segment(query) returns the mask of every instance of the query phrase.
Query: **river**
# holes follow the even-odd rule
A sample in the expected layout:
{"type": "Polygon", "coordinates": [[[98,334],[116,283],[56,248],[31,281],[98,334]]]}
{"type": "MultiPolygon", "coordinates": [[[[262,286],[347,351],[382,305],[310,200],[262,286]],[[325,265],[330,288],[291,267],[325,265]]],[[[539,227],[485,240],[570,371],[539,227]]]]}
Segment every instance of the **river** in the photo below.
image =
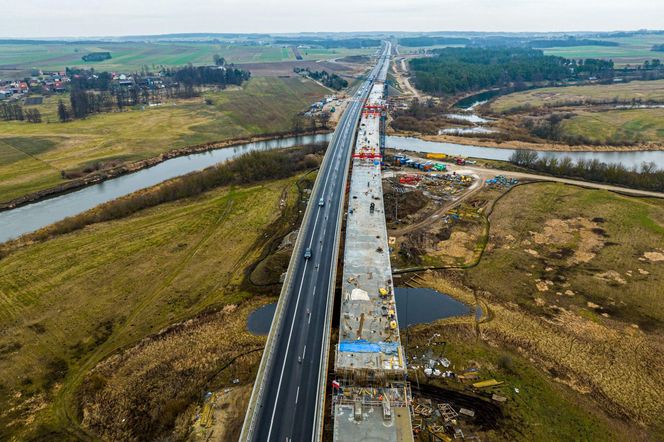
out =
{"type": "MultiPolygon", "coordinates": [[[[98,205],[157,184],[165,180],[208,167],[254,150],[268,150],[329,141],[332,134],[292,137],[239,145],[170,159],[152,167],[58,196],[22,206],[17,208],[0,212],[0,243],[41,228],[70,216],[77,215],[98,205]]],[[[386,143],[388,148],[425,152],[444,153],[452,155],[498,160],[508,160],[515,150],[426,141],[417,138],[407,137],[387,136],[386,143]]],[[[596,159],[608,163],[620,163],[628,167],[638,166],[643,162],[654,162],[660,168],[664,167],[664,151],[633,151],[631,152],[541,152],[541,155],[561,157],[568,156],[575,160],[584,159],[596,159]]]]}
{"type": "Polygon", "coordinates": [[[276,149],[329,141],[333,134],[282,138],[238,145],[169,159],[152,167],[118,177],[68,193],[8,210],[0,212],[0,243],[36,230],[68,217],[79,214],[98,205],[160,183],[166,180],[215,165],[251,151],[276,149]]]}
{"type": "MultiPolygon", "coordinates": [[[[439,153],[494,160],[508,160],[517,149],[487,147],[428,141],[412,137],[387,136],[386,143],[388,148],[430,153],[439,153]]],[[[593,151],[539,151],[540,155],[546,157],[569,157],[576,161],[581,159],[588,160],[597,159],[602,162],[622,164],[627,167],[638,167],[644,162],[653,162],[660,168],[664,168],[664,151],[611,151],[607,152],[593,151]]]]}

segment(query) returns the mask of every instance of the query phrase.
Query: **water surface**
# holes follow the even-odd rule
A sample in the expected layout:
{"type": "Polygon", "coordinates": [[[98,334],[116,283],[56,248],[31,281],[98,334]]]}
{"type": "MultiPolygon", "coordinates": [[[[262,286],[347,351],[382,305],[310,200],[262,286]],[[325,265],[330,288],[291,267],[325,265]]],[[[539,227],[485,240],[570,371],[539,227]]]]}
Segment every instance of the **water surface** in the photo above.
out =
{"type": "MultiPolygon", "coordinates": [[[[419,152],[444,153],[451,155],[458,155],[477,158],[507,161],[517,149],[487,147],[428,141],[412,137],[386,136],[386,144],[387,148],[409,150],[419,152]]],[[[576,161],[581,159],[588,160],[596,159],[609,164],[622,164],[627,167],[640,167],[643,162],[654,162],[659,169],[664,168],[664,151],[616,151],[608,152],[586,151],[546,151],[537,152],[541,157],[555,157],[560,158],[569,157],[576,161]]]]}
{"type": "Polygon", "coordinates": [[[412,325],[433,322],[437,320],[452,317],[468,315],[476,313],[475,308],[465,304],[455,299],[450,296],[428,288],[395,288],[395,294],[397,310],[397,315],[400,327],[405,328],[412,325]]]}
{"type": "Polygon", "coordinates": [[[0,212],[0,243],[36,230],[71,216],[77,215],[98,205],[160,183],[166,180],[215,165],[251,151],[276,149],[329,141],[333,134],[321,134],[321,135],[290,137],[243,144],[169,159],[152,167],[118,177],[68,193],[13,209],[0,212]]]}
{"type": "Polygon", "coordinates": [[[268,335],[271,327],[272,322],[276,309],[277,303],[272,303],[261,307],[253,311],[247,318],[247,328],[250,333],[257,335],[268,335]]]}

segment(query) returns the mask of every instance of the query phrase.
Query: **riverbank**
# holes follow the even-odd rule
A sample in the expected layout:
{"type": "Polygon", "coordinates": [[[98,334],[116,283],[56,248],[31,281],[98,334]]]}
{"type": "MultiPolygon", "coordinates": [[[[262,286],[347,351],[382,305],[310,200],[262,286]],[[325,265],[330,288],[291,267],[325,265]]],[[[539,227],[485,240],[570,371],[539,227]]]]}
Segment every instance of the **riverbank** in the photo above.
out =
{"type": "Polygon", "coordinates": [[[473,137],[468,137],[449,135],[424,135],[416,132],[398,131],[388,128],[387,134],[391,136],[410,137],[418,138],[426,141],[457,144],[461,145],[485,147],[504,149],[522,149],[546,152],[628,152],[651,151],[664,151],[664,145],[660,145],[652,143],[631,146],[591,145],[570,145],[558,143],[534,143],[515,140],[505,141],[496,140],[491,138],[473,137]]]}
{"type": "Polygon", "coordinates": [[[291,137],[324,134],[330,133],[333,129],[320,129],[315,131],[309,131],[296,133],[292,131],[237,138],[223,141],[206,143],[175,149],[147,159],[123,164],[107,169],[95,172],[80,178],[77,178],[57,186],[29,193],[20,197],[4,202],[0,202],[0,212],[13,209],[18,207],[75,191],[88,186],[98,184],[104,181],[152,167],[169,159],[226,148],[252,143],[283,139],[291,137]]]}

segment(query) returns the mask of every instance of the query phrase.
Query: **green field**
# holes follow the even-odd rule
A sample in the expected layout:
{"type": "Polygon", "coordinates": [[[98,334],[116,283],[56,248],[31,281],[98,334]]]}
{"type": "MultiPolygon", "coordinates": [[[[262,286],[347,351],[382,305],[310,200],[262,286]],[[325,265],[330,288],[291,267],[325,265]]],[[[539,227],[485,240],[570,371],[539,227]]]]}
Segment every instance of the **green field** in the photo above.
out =
{"type": "Polygon", "coordinates": [[[642,64],[645,60],[658,59],[664,59],[664,54],[651,51],[652,45],[664,43],[664,35],[644,35],[646,34],[629,37],[615,38],[607,38],[601,40],[613,41],[619,43],[619,46],[610,47],[606,46],[586,46],[570,47],[550,48],[544,49],[545,54],[577,59],[582,58],[600,58],[611,59],[619,66],[631,64],[642,64]]]}
{"type": "Polygon", "coordinates": [[[292,117],[329,92],[312,81],[302,78],[255,77],[241,88],[206,93],[205,97],[166,103],[162,106],[94,115],[86,119],[65,123],[53,122],[55,116],[53,110],[56,100],[51,98],[42,105],[45,117],[52,121],[35,124],[20,122],[0,122],[0,202],[63,183],[62,170],[78,170],[96,162],[102,163],[133,161],[152,157],[176,148],[208,142],[290,130],[292,126],[292,117]],[[205,104],[204,98],[212,99],[213,105],[205,104]]]}
{"type": "Polygon", "coordinates": [[[631,110],[615,110],[603,112],[580,112],[575,116],[562,122],[562,130],[565,135],[572,137],[582,137],[594,143],[621,144],[644,143],[654,143],[659,144],[664,143],[664,109],[633,109],[631,110]]]}
{"type": "MultiPolygon", "coordinates": [[[[76,390],[89,370],[114,351],[137,342],[168,325],[196,315],[205,309],[243,303],[255,294],[243,291],[244,270],[259,259],[264,247],[290,224],[299,196],[295,178],[246,187],[220,188],[195,197],[144,210],[125,219],[91,225],[82,230],[23,248],[2,259],[0,274],[0,375],[0,439],[7,440],[12,435],[22,440],[40,424],[45,423],[56,429],[73,428],[70,419],[76,420],[76,390]]],[[[194,385],[216,371],[225,361],[195,348],[212,343],[201,341],[180,344],[182,364],[196,351],[198,379],[187,376],[183,382],[194,385]]],[[[237,351],[240,341],[234,340],[238,333],[243,333],[244,322],[218,336],[215,345],[229,345],[237,351]]],[[[138,391],[141,387],[135,386],[127,392],[130,400],[144,400],[146,396],[159,392],[138,391]]],[[[157,366],[165,355],[159,353],[148,362],[157,366]]],[[[179,371],[164,367],[171,375],[179,371]]],[[[141,376],[144,371],[138,370],[131,375],[141,376]]],[[[42,440],[55,440],[42,435],[42,440]]],[[[115,406],[107,400],[105,406],[115,406]]],[[[169,358],[176,354],[169,350],[169,358]]]]}
{"type": "Polygon", "coordinates": [[[637,81],[607,85],[594,85],[540,88],[528,91],[514,93],[498,97],[490,105],[491,109],[497,112],[504,112],[513,110],[546,107],[558,107],[567,105],[592,104],[616,100],[620,102],[630,102],[631,100],[664,102],[664,79],[654,81],[637,81]]]}
{"type": "MultiPolygon", "coordinates": [[[[0,44],[0,77],[21,77],[30,74],[31,69],[63,71],[65,67],[92,67],[99,71],[127,72],[139,71],[144,65],[151,69],[161,66],[173,66],[189,64],[200,65],[212,64],[214,54],[219,54],[229,62],[238,64],[289,61],[296,61],[295,56],[290,48],[278,45],[260,46],[202,43],[119,43],[81,44],[0,44]],[[100,62],[84,62],[80,59],[85,53],[104,51],[111,52],[112,59],[100,62]]],[[[357,55],[373,53],[373,49],[354,49],[336,48],[334,49],[302,49],[302,54],[305,60],[312,60],[338,58],[348,55],[357,55]]]]}

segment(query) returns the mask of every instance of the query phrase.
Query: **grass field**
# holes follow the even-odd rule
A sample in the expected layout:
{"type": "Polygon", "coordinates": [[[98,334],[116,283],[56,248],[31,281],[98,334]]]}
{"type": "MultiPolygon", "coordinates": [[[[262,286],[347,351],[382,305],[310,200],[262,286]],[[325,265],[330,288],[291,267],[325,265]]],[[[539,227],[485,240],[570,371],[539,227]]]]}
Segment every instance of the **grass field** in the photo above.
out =
{"type": "MultiPolygon", "coordinates": [[[[104,43],[92,45],[82,44],[0,45],[0,77],[17,76],[21,78],[32,69],[63,71],[65,67],[93,67],[99,71],[109,71],[130,72],[139,71],[144,65],[152,69],[161,66],[170,66],[185,65],[189,63],[196,65],[213,64],[213,55],[219,54],[232,64],[286,61],[295,61],[295,56],[290,48],[278,45],[270,46],[259,46],[201,43],[137,43],[104,43]],[[102,62],[83,62],[81,58],[85,54],[99,51],[111,51],[112,58],[102,62]]],[[[346,56],[373,53],[374,49],[354,49],[337,48],[333,49],[308,49],[301,51],[305,60],[329,59],[346,56]]]]}
{"type": "Polygon", "coordinates": [[[468,283],[483,292],[495,319],[487,324],[484,330],[488,337],[522,349],[564,383],[579,391],[590,395],[611,415],[625,416],[634,422],[646,424],[660,436],[664,430],[664,400],[657,392],[664,381],[664,361],[658,357],[664,349],[664,309],[659,301],[664,282],[664,201],[625,197],[603,191],[587,190],[559,184],[535,184],[518,187],[498,202],[491,216],[491,232],[487,250],[479,265],[468,271],[468,283]]]}
{"type": "Polygon", "coordinates": [[[628,144],[633,143],[664,143],[664,109],[632,109],[630,110],[615,110],[603,112],[578,112],[576,116],[562,122],[562,129],[565,134],[573,137],[581,136],[596,143],[628,144]]]}
{"type": "MultiPolygon", "coordinates": [[[[92,225],[80,231],[20,249],[2,260],[0,275],[0,383],[0,438],[5,439],[12,435],[22,439],[40,424],[55,430],[71,427],[69,420],[77,416],[75,392],[88,372],[113,351],[137,342],[165,326],[193,316],[206,309],[239,304],[254,296],[241,288],[246,267],[258,260],[263,248],[282,229],[284,209],[292,213],[299,200],[295,178],[248,187],[218,189],[196,197],[148,209],[122,220],[92,225]]],[[[208,376],[225,363],[225,355],[232,353],[240,342],[188,341],[186,335],[177,345],[203,357],[197,369],[208,376]],[[213,358],[207,353],[205,345],[212,345],[221,352],[213,358]]],[[[155,355],[164,356],[158,346],[149,363],[143,358],[140,370],[133,373],[140,379],[147,364],[159,365],[155,355]]],[[[147,393],[144,382],[131,386],[130,393],[141,402],[147,393]]],[[[165,365],[170,375],[193,373],[174,369],[173,360],[165,365]]],[[[243,324],[227,330],[227,336],[239,337],[243,324]]],[[[103,410],[93,410],[88,419],[104,419],[103,410]]],[[[222,317],[214,322],[219,329],[229,320],[222,317]]],[[[104,401],[107,410],[119,405],[109,399],[104,401]]],[[[197,388],[203,388],[207,378],[197,377],[197,388]]],[[[144,357],[150,346],[142,346],[137,355],[144,357]]],[[[121,376],[116,382],[133,380],[132,376],[121,376]]],[[[103,433],[100,421],[91,425],[103,433]]],[[[113,377],[107,366],[104,377],[113,377]]],[[[258,342],[243,338],[246,345],[258,342]]],[[[169,350],[168,354],[176,359],[176,352],[169,350]]]]}
{"type": "Polygon", "coordinates": [[[421,347],[436,332],[446,341],[445,355],[457,366],[479,365],[482,379],[493,378],[507,381],[499,390],[509,398],[505,406],[509,418],[489,440],[516,440],[519,433],[528,435],[530,440],[659,440],[664,434],[664,400],[659,392],[664,381],[664,309],[659,301],[664,283],[664,200],[629,197],[554,183],[538,183],[515,187],[497,202],[490,216],[490,233],[486,250],[478,266],[464,271],[426,272],[414,279],[419,286],[433,288],[471,305],[479,302],[485,312],[479,325],[471,319],[453,318],[415,331],[412,345],[421,347]],[[509,369],[500,362],[501,352],[511,360],[509,369]],[[468,324],[465,334],[457,334],[459,323],[468,324]],[[520,394],[515,394],[512,387],[520,388],[520,394]]]}
{"type": "Polygon", "coordinates": [[[545,54],[577,59],[582,58],[599,58],[612,59],[619,66],[630,64],[642,64],[645,60],[660,59],[664,58],[661,53],[651,51],[652,45],[664,43],[664,35],[647,35],[643,34],[630,37],[607,39],[601,40],[613,41],[619,43],[619,46],[610,47],[598,46],[584,46],[572,47],[550,48],[544,49],[545,54]]]}
{"type": "MultiPolygon", "coordinates": [[[[241,88],[206,93],[205,97],[168,103],[163,106],[94,115],[86,119],[63,124],[57,122],[34,124],[23,122],[0,122],[0,200],[5,201],[36,191],[55,186],[64,182],[60,171],[79,169],[95,162],[133,161],[152,157],[173,149],[195,144],[267,133],[287,131],[292,128],[292,117],[329,92],[314,82],[303,78],[255,77],[241,88]],[[205,104],[204,98],[211,98],[213,105],[205,104]]],[[[56,99],[50,98],[42,105],[45,117],[52,120],[56,99]]]]}
{"type": "MultiPolygon", "coordinates": [[[[497,347],[482,340],[476,339],[472,324],[420,325],[410,331],[407,353],[411,355],[421,355],[424,348],[433,352],[434,358],[447,357],[458,371],[464,368],[475,367],[481,380],[494,379],[505,383],[490,391],[508,399],[501,407],[505,418],[493,416],[497,428],[480,433],[481,440],[498,441],[523,440],[526,434],[529,441],[551,441],[574,440],[613,441],[627,437],[627,433],[613,427],[612,423],[598,412],[588,400],[552,380],[535,368],[527,358],[517,352],[497,347]],[[429,338],[436,333],[442,333],[446,345],[428,345],[429,338]]],[[[437,386],[468,393],[469,387],[454,380],[434,378],[426,381],[437,386]]],[[[437,285],[441,281],[427,278],[427,282],[437,285]]],[[[439,287],[449,293],[451,287],[443,285],[439,287]]],[[[420,382],[424,382],[424,372],[418,374],[420,382]]],[[[429,440],[421,437],[420,441],[429,440]]]]}
{"type": "Polygon", "coordinates": [[[499,97],[491,102],[490,106],[493,111],[502,112],[523,108],[559,107],[574,104],[590,104],[609,101],[615,99],[621,102],[626,102],[637,99],[643,102],[651,101],[664,102],[664,79],[655,81],[637,81],[621,84],[576,86],[544,88],[510,94],[499,97]]]}

